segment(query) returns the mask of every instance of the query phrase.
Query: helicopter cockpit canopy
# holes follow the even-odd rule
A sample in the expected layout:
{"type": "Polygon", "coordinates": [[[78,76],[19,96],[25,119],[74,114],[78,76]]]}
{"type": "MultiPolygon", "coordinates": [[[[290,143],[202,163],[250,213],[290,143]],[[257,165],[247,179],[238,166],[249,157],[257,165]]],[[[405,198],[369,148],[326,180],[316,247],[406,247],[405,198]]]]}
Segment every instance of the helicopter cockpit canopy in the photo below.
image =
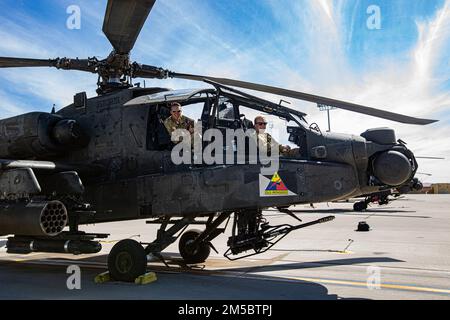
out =
{"type": "MultiPolygon", "coordinates": [[[[156,105],[165,103],[176,102],[183,104],[192,100],[197,100],[194,98],[205,98],[206,93],[212,96],[220,97],[217,102],[223,105],[224,101],[227,101],[235,105],[241,105],[260,112],[276,116],[288,121],[293,121],[299,124],[299,121],[303,121],[306,114],[296,110],[285,107],[281,103],[277,104],[248,94],[243,92],[211,81],[206,80],[204,81],[216,87],[216,90],[212,89],[194,89],[172,90],[160,92],[154,94],[141,96],[131,100],[124,104],[124,106],[147,105],[156,105]]],[[[219,104],[217,107],[219,113],[224,111],[219,104]]]]}
{"type": "Polygon", "coordinates": [[[177,102],[183,102],[188,100],[197,95],[204,93],[211,93],[215,90],[209,89],[185,89],[181,90],[174,90],[159,92],[154,94],[141,96],[131,100],[124,104],[124,106],[143,105],[145,104],[154,105],[162,103],[177,102]]]}
{"type": "MultiPolygon", "coordinates": [[[[169,90],[148,95],[138,97],[126,103],[125,107],[140,106],[147,106],[149,110],[147,139],[148,143],[147,148],[151,150],[171,150],[173,146],[170,137],[163,124],[164,120],[170,117],[168,105],[172,102],[179,102],[184,108],[183,115],[187,116],[196,121],[201,128],[202,135],[209,129],[221,130],[226,137],[227,130],[254,129],[253,118],[257,115],[265,115],[280,119],[295,126],[296,132],[307,130],[308,126],[304,118],[306,114],[294,109],[285,107],[282,100],[279,104],[212,82],[207,82],[215,87],[214,89],[199,89],[169,90]]],[[[298,145],[298,141],[289,137],[290,142],[298,145]]],[[[292,135],[287,126],[284,134],[292,135]]]]}

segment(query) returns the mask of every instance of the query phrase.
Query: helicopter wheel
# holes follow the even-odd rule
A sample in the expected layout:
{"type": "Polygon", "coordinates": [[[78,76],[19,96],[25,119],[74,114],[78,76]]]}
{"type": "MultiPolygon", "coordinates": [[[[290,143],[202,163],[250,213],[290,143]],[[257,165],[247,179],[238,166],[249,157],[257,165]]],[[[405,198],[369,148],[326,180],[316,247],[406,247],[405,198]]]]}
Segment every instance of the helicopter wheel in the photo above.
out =
{"type": "Polygon", "coordinates": [[[359,212],[361,212],[367,209],[368,206],[366,202],[362,201],[360,202],[356,202],[353,207],[354,211],[359,212]]]}
{"type": "Polygon", "coordinates": [[[108,256],[108,269],[111,276],[114,280],[126,282],[134,282],[136,278],[145,273],[147,264],[147,257],[144,248],[136,240],[126,239],[116,243],[108,256]]]}
{"type": "Polygon", "coordinates": [[[203,262],[209,257],[210,253],[210,248],[209,243],[201,243],[195,247],[191,246],[195,239],[203,232],[198,230],[189,230],[182,235],[179,241],[179,251],[185,262],[189,264],[194,264],[203,262]]]}

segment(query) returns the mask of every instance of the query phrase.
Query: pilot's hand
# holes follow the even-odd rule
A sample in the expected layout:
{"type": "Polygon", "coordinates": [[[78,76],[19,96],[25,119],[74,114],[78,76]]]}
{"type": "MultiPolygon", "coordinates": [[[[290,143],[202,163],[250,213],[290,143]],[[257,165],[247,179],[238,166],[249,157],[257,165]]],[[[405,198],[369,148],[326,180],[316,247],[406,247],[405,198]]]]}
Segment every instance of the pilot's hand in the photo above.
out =
{"type": "Polygon", "coordinates": [[[281,152],[283,153],[287,153],[290,152],[291,149],[290,146],[282,146],[281,148],[281,152]]]}

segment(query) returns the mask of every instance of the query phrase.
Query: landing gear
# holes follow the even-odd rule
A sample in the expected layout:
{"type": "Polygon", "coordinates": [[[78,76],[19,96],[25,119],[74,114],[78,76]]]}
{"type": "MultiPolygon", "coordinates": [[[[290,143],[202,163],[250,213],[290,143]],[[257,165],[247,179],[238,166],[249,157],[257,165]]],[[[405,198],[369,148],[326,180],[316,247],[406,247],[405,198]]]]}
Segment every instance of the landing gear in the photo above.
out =
{"type": "Polygon", "coordinates": [[[179,241],[179,251],[181,255],[186,263],[191,264],[201,263],[205,261],[209,257],[211,249],[210,247],[210,243],[202,242],[195,245],[195,240],[201,235],[202,231],[196,230],[189,230],[182,235],[179,241]]]}
{"type": "Polygon", "coordinates": [[[361,212],[367,209],[368,207],[368,203],[366,201],[362,201],[360,202],[356,202],[353,207],[354,211],[359,212],[361,212]]]}
{"type": "Polygon", "coordinates": [[[379,205],[387,205],[389,204],[389,200],[387,196],[382,196],[384,197],[380,197],[379,202],[378,200],[379,205]]]}
{"type": "MultiPolygon", "coordinates": [[[[204,217],[199,221],[195,217],[187,216],[180,219],[173,219],[169,216],[146,222],[149,224],[159,224],[160,228],[157,233],[157,237],[152,243],[146,244],[145,248],[139,243],[131,239],[123,240],[115,245],[108,256],[108,266],[111,277],[119,281],[131,282],[146,272],[147,260],[147,255],[151,254],[167,265],[161,253],[165,249],[179,238],[179,251],[186,264],[195,264],[204,262],[209,256],[212,248],[218,254],[211,241],[226,230],[232,212],[224,212],[204,217]],[[204,230],[191,230],[184,232],[190,224],[206,225],[204,230]],[[219,226],[228,219],[224,227],[219,226]]],[[[295,225],[284,224],[272,226],[265,220],[260,209],[248,210],[234,212],[234,218],[232,235],[228,241],[229,248],[223,255],[230,260],[237,260],[267,251],[292,231],[333,220],[335,216],[330,216],[306,223],[295,225]],[[231,258],[231,255],[236,256],[247,251],[254,251],[248,255],[231,258]]],[[[293,213],[286,208],[282,208],[279,210],[301,222],[293,213]]]]}
{"type": "MultiPolygon", "coordinates": [[[[306,223],[302,223],[297,225],[284,224],[271,226],[264,218],[260,209],[249,210],[243,210],[235,213],[233,226],[232,235],[228,240],[229,249],[225,252],[224,256],[228,259],[232,261],[241,259],[266,252],[291,232],[303,228],[314,225],[331,221],[336,217],[330,216],[306,223]],[[241,255],[239,255],[250,250],[253,253],[241,255]]],[[[287,214],[294,218],[299,222],[303,222],[286,208],[280,208],[279,211],[287,214]]]]}
{"type": "Polygon", "coordinates": [[[212,213],[207,219],[200,221],[188,216],[178,220],[172,220],[169,218],[160,219],[153,221],[149,221],[146,223],[157,224],[161,224],[156,240],[149,244],[145,249],[146,254],[151,254],[159,258],[165,263],[160,253],[171,244],[175,242],[181,233],[191,224],[206,225],[205,231],[195,230],[190,230],[186,232],[180,237],[179,244],[179,251],[186,264],[191,264],[202,263],[209,257],[211,248],[216,251],[211,243],[212,240],[225,231],[226,227],[220,229],[219,226],[230,217],[231,212],[224,212],[217,215],[212,213]],[[169,224],[173,225],[166,229],[169,224]]]}
{"type": "Polygon", "coordinates": [[[140,243],[130,239],[126,239],[117,243],[112,249],[108,257],[108,268],[111,276],[114,280],[126,282],[134,282],[135,279],[146,272],[147,261],[146,252],[140,243]]]}
{"type": "Polygon", "coordinates": [[[378,203],[378,205],[388,205],[391,200],[389,199],[389,195],[393,195],[396,197],[398,197],[394,194],[392,194],[390,190],[387,192],[382,192],[366,197],[364,201],[356,202],[353,207],[354,211],[359,212],[365,211],[370,203],[378,203]]]}

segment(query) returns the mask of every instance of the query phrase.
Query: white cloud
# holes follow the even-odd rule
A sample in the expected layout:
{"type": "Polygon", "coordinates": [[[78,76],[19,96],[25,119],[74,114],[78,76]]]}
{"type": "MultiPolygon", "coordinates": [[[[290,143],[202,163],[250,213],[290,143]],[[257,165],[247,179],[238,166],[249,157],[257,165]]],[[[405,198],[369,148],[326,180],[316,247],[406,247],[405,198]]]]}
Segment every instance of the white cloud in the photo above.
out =
{"type": "Polygon", "coordinates": [[[13,84],[18,88],[26,84],[26,92],[41,99],[49,102],[49,106],[31,106],[36,109],[43,109],[48,110],[54,103],[59,108],[72,103],[74,94],[78,92],[87,91],[89,96],[95,95],[95,85],[97,77],[92,74],[73,71],[69,72],[68,71],[49,69],[29,69],[19,73],[12,70],[4,71],[4,76],[13,84]]]}
{"type": "MultiPolygon", "coordinates": [[[[335,92],[338,97],[343,98],[347,95],[345,99],[395,112],[421,117],[436,118],[440,112],[449,111],[450,103],[450,94],[440,89],[442,80],[436,75],[436,71],[443,71],[438,69],[447,66],[440,63],[443,57],[448,58],[448,52],[443,51],[450,42],[450,1],[446,1],[445,5],[432,20],[418,23],[419,35],[418,43],[411,53],[410,64],[399,64],[394,61],[386,61],[374,63],[377,69],[369,69],[367,73],[363,75],[352,74],[347,70],[347,75],[355,79],[349,85],[345,82],[335,83],[327,87],[327,92],[335,92]]],[[[379,119],[352,114],[344,111],[332,111],[332,125],[334,130],[350,133],[359,133],[369,126],[374,127],[389,126],[397,129],[397,136],[408,142],[411,149],[418,154],[425,156],[444,156],[450,160],[450,146],[449,142],[450,130],[447,123],[437,124],[425,127],[401,125],[379,119]]],[[[446,165],[448,161],[441,161],[419,160],[420,171],[434,174],[431,178],[426,178],[439,182],[450,182],[450,168],[446,165]]],[[[320,123],[322,127],[326,127],[325,114],[322,114],[320,123]]],[[[317,83],[317,90],[322,87],[317,83]]]]}
{"type": "Polygon", "coordinates": [[[12,101],[10,97],[7,93],[0,89],[0,119],[2,119],[10,117],[27,112],[27,107],[23,105],[23,103],[22,102],[12,101]]]}
{"type": "Polygon", "coordinates": [[[428,81],[433,80],[433,72],[438,65],[445,45],[448,44],[450,31],[450,1],[446,1],[443,8],[438,12],[435,18],[431,21],[417,23],[419,31],[419,40],[416,48],[414,52],[414,56],[416,65],[417,77],[423,81],[422,86],[431,83],[428,81]]]}
{"type": "Polygon", "coordinates": [[[1,55],[14,56],[20,55],[18,56],[26,55],[26,57],[44,57],[49,54],[46,50],[32,42],[26,40],[21,36],[14,36],[8,31],[4,30],[0,30],[0,39],[2,39],[0,42],[0,51],[1,55]]]}

